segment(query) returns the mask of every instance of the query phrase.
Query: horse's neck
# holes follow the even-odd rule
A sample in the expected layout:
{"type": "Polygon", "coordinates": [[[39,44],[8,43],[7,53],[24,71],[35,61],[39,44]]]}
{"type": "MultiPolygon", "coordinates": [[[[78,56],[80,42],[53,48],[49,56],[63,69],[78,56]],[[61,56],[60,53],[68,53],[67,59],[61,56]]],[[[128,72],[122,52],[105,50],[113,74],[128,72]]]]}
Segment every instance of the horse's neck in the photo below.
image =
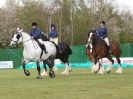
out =
{"type": "Polygon", "coordinates": [[[31,39],[30,41],[31,37],[28,33],[22,32],[22,37],[24,49],[25,47],[26,49],[31,47],[32,43],[31,45],[32,41],[31,39]]]}
{"type": "Polygon", "coordinates": [[[23,40],[23,42],[30,39],[31,37],[28,33],[22,32],[23,40]]]}
{"type": "Polygon", "coordinates": [[[94,47],[96,44],[100,44],[103,43],[103,40],[96,35],[95,36],[95,40],[94,38],[93,43],[94,47]]]}

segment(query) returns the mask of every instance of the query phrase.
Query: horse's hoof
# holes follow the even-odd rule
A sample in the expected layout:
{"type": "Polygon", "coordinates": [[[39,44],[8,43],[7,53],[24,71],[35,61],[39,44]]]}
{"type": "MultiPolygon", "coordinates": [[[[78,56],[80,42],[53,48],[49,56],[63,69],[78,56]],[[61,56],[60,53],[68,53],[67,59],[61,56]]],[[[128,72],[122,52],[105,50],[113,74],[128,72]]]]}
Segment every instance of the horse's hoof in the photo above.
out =
{"type": "Polygon", "coordinates": [[[47,76],[48,76],[47,72],[45,72],[41,73],[41,75],[42,77],[47,76]]]}
{"type": "Polygon", "coordinates": [[[65,71],[60,73],[63,75],[69,75],[71,73],[69,71],[65,71]]]}
{"type": "Polygon", "coordinates": [[[108,74],[112,71],[110,70],[111,71],[106,71],[108,74]]]}
{"type": "Polygon", "coordinates": [[[72,69],[67,70],[70,72],[72,72],[72,69]]]}
{"type": "Polygon", "coordinates": [[[93,66],[92,70],[94,73],[98,73],[99,71],[99,67],[95,66],[93,66]]]}
{"type": "Polygon", "coordinates": [[[99,71],[98,74],[103,75],[105,73],[103,71],[99,71]]]}
{"type": "Polygon", "coordinates": [[[119,67],[116,72],[118,74],[122,74],[123,72],[122,68],[120,67],[119,67]]]}
{"type": "Polygon", "coordinates": [[[41,76],[37,76],[37,79],[42,79],[42,77],[41,76]]]}
{"type": "Polygon", "coordinates": [[[55,78],[55,74],[54,71],[49,71],[49,75],[51,78],[55,78]]]}
{"type": "Polygon", "coordinates": [[[108,67],[107,69],[106,67],[106,73],[110,73],[112,71],[112,67],[108,67]]]}
{"type": "Polygon", "coordinates": [[[30,76],[30,72],[27,70],[25,73],[26,76],[30,76]]]}

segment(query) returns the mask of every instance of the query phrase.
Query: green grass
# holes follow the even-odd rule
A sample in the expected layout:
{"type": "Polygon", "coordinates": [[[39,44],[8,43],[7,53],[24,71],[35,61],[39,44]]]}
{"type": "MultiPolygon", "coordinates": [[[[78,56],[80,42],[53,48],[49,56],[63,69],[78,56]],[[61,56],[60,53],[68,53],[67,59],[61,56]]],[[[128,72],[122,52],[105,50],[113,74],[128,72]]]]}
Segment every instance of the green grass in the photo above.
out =
{"type": "Polygon", "coordinates": [[[71,75],[69,76],[64,76],[59,74],[60,71],[57,72],[56,78],[52,79],[48,77],[47,77],[41,80],[37,80],[36,77],[37,71],[35,70],[30,70],[32,75],[29,78],[24,75],[22,70],[16,70],[12,69],[14,70],[0,70],[0,99],[133,99],[133,69],[126,69],[124,70],[124,74],[118,75],[120,74],[115,74],[114,71],[110,74],[101,75],[95,74],[90,73],[90,69],[74,69],[71,75]]]}

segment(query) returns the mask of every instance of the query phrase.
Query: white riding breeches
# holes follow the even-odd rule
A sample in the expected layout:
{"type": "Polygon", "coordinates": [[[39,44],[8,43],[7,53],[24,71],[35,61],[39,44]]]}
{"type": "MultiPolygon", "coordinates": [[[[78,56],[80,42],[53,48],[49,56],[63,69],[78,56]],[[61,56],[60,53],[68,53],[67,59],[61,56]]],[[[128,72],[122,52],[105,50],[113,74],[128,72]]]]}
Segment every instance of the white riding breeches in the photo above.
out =
{"type": "Polygon", "coordinates": [[[93,47],[92,43],[89,44],[90,48],[90,53],[92,53],[93,47]]]}
{"type": "Polygon", "coordinates": [[[42,39],[38,39],[38,40],[42,45],[43,43],[42,39]]]}
{"type": "Polygon", "coordinates": [[[109,39],[107,37],[103,39],[106,43],[108,47],[109,45],[110,47],[109,39]]]}
{"type": "Polygon", "coordinates": [[[52,41],[56,44],[58,45],[58,37],[54,38],[50,38],[50,41],[52,41]]]}

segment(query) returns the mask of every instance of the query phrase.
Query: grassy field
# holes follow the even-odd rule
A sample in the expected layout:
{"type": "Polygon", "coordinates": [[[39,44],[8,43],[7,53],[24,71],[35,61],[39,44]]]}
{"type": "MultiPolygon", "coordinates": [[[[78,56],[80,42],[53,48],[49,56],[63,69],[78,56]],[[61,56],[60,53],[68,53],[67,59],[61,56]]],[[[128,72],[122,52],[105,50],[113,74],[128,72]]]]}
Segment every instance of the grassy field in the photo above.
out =
{"type": "Polygon", "coordinates": [[[36,79],[36,75],[37,71],[35,70],[30,70],[32,75],[30,77],[26,77],[23,73],[22,70],[16,70],[12,69],[14,70],[0,70],[0,99],[133,99],[133,69],[126,69],[124,70],[124,74],[120,75],[119,74],[115,74],[114,71],[110,74],[100,75],[96,74],[92,74],[89,70],[81,69],[74,69],[71,76],[64,76],[59,74],[60,71],[57,72],[56,78],[52,79],[48,77],[46,77],[42,80],[38,80],[36,79]]]}

